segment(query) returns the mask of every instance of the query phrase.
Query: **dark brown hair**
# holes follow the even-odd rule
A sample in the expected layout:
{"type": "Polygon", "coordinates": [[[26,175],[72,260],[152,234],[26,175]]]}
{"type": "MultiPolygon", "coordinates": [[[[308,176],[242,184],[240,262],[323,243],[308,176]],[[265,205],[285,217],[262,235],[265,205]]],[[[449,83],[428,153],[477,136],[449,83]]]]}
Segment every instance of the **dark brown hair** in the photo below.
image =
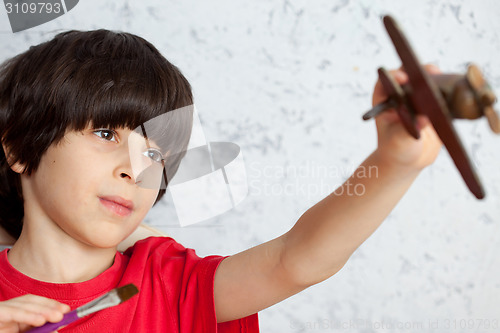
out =
{"type": "MultiPolygon", "coordinates": [[[[52,40],[35,46],[0,65],[0,137],[9,154],[9,163],[4,150],[0,148],[0,226],[17,239],[21,232],[24,213],[20,176],[8,167],[17,162],[24,166],[24,173],[29,175],[37,169],[41,158],[51,144],[57,144],[68,130],[81,131],[91,123],[94,128],[124,128],[135,129],[145,122],[169,111],[193,104],[191,88],[188,82],[178,69],[164,58],[154,46],[142,38],[128,33],[120,33],[104,30],[87,31],[70,31],[58,34],[52,40]]],[[[176,147],[187,147],[191,131],[192,113],[178,113],[179,119],[172,120],[173,127],[169,136],[176,147]]],[[[183,154],[177,154],[175,159],[168,161],[169,175],[177,169],[183,154]]],[[[165,193],[164,189],[159,192],[156,203],[165,193]]]]}

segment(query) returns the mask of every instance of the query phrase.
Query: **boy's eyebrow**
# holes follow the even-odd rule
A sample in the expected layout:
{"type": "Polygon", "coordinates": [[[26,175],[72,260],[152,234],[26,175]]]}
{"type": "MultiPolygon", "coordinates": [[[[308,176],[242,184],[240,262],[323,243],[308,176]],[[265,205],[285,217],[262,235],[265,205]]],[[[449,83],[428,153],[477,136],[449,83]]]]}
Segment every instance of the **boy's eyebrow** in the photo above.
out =
{"type": "MultiPolygon", "coordinates": [[[[140,124],[141,130],[145,139],[147,148],[150,149],[149,139],[146,132],[144,125],[145,124],[140,124]]],[[[166,175],[165,165],[165,161],[162,157],[161,164],[162,162],[162,173],[164,180],[165,184],[168,184],[167,173],[166,175]]]]}

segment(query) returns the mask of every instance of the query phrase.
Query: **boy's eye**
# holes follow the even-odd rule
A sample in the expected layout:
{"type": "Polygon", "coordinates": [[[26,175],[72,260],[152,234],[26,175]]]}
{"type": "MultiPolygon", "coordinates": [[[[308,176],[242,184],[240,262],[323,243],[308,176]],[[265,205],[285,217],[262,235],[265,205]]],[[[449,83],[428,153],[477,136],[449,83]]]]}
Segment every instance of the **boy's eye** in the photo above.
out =
{"type": "Polygon", "coordinates": [[[94,134],[107,141],[109,141],[116,142],[117,140],[115,132],[111,130],[104,129],[100,129],[93,132],[94,134]]]}
{"type": "Polygon", "coordinates": [[[143,153],[143,155],[149,158],[155,162],[160,163],[164,160],[162,153],[158,150],[153,148],[149,148],[148,150],[143,153]]]}

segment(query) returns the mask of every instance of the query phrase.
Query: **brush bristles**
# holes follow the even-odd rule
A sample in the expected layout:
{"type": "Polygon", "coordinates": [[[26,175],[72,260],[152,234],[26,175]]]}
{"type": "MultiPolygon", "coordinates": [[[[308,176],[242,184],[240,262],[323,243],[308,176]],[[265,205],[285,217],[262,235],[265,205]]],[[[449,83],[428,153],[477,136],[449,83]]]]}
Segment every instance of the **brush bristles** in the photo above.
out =
{"type": "Polygon", "coordinates": [[[126,301],[139,292],[138,288],[133,284],[129,284],[118,288],[116,288],[116,292],[122,302],[126,301]]]}

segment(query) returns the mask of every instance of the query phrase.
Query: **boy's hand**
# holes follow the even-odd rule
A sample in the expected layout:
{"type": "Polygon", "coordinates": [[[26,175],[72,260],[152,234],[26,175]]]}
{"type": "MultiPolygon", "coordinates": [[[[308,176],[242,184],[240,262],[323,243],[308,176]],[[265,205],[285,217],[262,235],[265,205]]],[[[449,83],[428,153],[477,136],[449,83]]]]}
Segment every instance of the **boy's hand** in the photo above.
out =
{"type": "Polygon", "coordinates": [[[25,295],[23,296],[0,302],[0,333],[11,333],[24,332],[34,326],[40,326],[48,322],[58,322],[62,320],[64,313],[71,311],[68,305],[44,297],[33,295],[25,295]]]}
{"type": "MultiPolygon", "coordinates": [[[[419,140],[414,139],[406,130],[402,124],[396,111],[390,110],[376,117],[376,122],[378,137],[378,146],[377,153],[383,161],[393,163],[419,171],[433,162],[436,158],[442,145],[441,141],[435,131],[427,116],[421,115],[417,115],[417,128],[420,132],[421,136],[419,140]]],[[[378,81],[374,89],[373,98],[373,106],[387,100],[387,96],[380,81],[378,81]]],[[[405,84],[408,80],[407,74],[402,69],[389,72],[399,84],[405,84]]],[[[440,70],[435,66],[426,64],[425,69],[431,74],[439,74],[440,70]]]]}

